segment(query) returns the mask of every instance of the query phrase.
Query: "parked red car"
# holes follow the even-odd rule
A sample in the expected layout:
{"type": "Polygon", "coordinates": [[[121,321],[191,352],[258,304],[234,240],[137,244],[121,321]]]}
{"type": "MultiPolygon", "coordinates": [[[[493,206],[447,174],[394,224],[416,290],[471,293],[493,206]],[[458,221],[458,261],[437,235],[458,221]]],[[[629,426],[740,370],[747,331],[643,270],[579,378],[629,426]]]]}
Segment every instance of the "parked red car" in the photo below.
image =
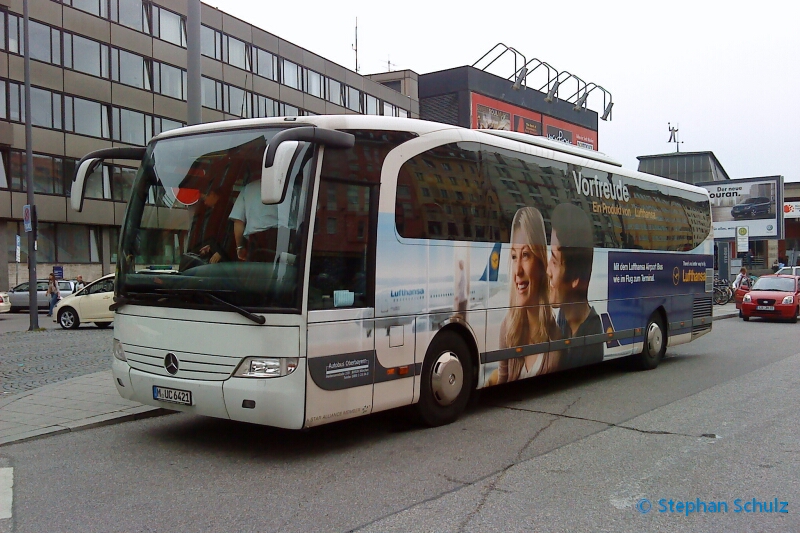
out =
{"type": "Polygon", "coordinates": [[[748,293],[744,295],[740,310],[743,320],[747,321],[752,317],[787,319],[796,323],[800,314],[800,277],[784,275],[766,275],[760,277],[753,285],[748,293]]]}

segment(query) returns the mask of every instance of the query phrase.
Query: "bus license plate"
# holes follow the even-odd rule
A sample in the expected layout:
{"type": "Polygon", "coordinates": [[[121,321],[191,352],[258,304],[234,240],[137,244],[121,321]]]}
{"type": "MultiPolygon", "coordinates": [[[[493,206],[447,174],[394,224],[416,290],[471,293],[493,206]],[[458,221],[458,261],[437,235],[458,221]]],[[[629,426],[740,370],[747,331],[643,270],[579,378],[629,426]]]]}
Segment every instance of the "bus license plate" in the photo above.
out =
{"type": "Polygon", "coordinates": [[[154,400],[192,406],[192,396],[190,391],[186,391],[167,388],[157,386],[153,386],[153,396],[154,400]]]}
{"type": "Polygon", "coordinates": [[[774,306],[757,306],[757,310],[762,311],[774,311],[774,306]]]}

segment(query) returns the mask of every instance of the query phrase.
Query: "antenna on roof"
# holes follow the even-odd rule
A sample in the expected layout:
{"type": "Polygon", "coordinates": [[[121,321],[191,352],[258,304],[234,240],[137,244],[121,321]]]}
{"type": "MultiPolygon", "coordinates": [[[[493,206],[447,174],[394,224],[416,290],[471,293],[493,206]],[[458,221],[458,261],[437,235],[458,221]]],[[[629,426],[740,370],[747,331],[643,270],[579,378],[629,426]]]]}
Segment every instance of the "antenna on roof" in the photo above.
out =
{"type": "Polygon", "coordinates": [[[355,53],[355,64],[356,62],[355,70],[357,74],[359,72],[358,53],[358,31],[357,18],[356,16],[355,35],[355,44],[351,45],[355,53]]]}

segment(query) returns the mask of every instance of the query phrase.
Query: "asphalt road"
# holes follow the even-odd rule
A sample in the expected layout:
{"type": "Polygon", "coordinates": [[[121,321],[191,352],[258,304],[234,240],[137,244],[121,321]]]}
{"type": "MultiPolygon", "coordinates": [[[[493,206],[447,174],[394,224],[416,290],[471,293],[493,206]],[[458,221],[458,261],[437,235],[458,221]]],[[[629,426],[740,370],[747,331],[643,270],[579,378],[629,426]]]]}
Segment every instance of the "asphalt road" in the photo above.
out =
{"type": "Polygon", "coordinates": [[[712,333],[691,344],[669,350],[668,357],[655,372],[629,372],[618,361],[487,390],[463,418],[444,428],[420,429],[395,410],[299,433],[182,414],[125,423],[3,447],[0,461],[14,468],[13,526],[20,533],[46,531],[381,531],[800,531],[800,432],[794,407],[800,399],[800,356],[797,352],[798,325],[732,319],[716,322],[712,333]],[[727,501],[729,513],[661,513],[659,499],[727,501]],[[788,513],[735,513],[735,499],[744,505],[751,499],[788,501],[788,513]],[[650,513],[638,512],[645,498],[650,502],[650,513]]]}
{"type": "MultiPolygon", "coordinates": [[[[28,331],[30,328],[30,316],[28,312],[17,312],[13,313],[7,312],[5,313],[0,313],[0,334],[11,332],[17,332],[28,331]]],[[[53,321],[52,317],[47,317],[46,310],[38,313],[38,324],[39,328],[47,330],[62,329],[60,325],[53,321]]],[[[80,324],[79,329],[97,329],[92,323],[80,324]]]]}

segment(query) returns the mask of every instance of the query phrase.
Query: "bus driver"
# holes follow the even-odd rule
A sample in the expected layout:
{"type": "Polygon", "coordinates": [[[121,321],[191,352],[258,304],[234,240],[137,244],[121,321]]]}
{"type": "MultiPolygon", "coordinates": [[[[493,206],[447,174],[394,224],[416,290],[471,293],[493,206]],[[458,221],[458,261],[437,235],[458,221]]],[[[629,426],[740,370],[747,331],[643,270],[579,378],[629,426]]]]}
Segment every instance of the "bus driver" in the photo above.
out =
{"type": "Polygon", "coordinates": [[[279,220],[278,205],[264,205],[261,200],[261,179],[249,181],[237,198],[229,216],[234,223],[234,236],[236,243],[236,254],[239,260],[246,261],[273,261],[277,242],[277,236],[279,220]]]}

